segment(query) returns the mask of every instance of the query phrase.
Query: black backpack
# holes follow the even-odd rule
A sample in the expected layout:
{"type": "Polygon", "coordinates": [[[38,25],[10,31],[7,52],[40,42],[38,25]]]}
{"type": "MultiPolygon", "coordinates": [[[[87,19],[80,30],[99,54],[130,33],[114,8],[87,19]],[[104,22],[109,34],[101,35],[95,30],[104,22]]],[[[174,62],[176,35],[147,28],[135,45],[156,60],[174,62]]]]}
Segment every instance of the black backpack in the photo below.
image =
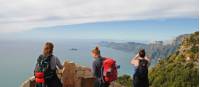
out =
{"type": "Polygon", "coordinates": [[[40,72],[44,72],[44,77],[45,79],[54,78],[52,77],[56,74],[56,70],[51,70],[51,66],[50,62],[53,55],[49,56],[46,58],[45,59],[43,55],[40,55],[38,59],[37,60],[36,69],[35,67],[34,73],[40,72]]]}
{"type": "Polygon", "coordinates": [[[136,71],[136,72],[139,76],[141,78],[147,78],[148,76],[148,61],[144,59],[139,59],[139,65],[136,71]]]}

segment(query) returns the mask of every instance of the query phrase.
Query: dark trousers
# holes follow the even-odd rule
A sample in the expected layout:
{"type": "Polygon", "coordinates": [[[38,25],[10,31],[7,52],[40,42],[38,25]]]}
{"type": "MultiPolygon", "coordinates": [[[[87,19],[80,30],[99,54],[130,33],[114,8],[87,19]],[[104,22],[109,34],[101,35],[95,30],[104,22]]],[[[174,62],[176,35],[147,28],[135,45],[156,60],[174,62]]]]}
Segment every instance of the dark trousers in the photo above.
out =
{"type": "Polygon", "coordinates": [[[94,87],[109,87],[110,83],[103,83],[103,82],[96,79],[94,85],[94,87]]]}
{"type": "Polygon", "coordinates": [[[138,75],[140,74],[135,73],[133,76],[133,87],[149,87],[149,84],[148,75],[144,76],[138,75]]]}
{"type": "Polygon", "coordinates": [[[46,79],[45,82],[46,83],[46,87],[62,87],[62,83],[61,82],[57,76],[56,74],[53,78],[46,79]]]}

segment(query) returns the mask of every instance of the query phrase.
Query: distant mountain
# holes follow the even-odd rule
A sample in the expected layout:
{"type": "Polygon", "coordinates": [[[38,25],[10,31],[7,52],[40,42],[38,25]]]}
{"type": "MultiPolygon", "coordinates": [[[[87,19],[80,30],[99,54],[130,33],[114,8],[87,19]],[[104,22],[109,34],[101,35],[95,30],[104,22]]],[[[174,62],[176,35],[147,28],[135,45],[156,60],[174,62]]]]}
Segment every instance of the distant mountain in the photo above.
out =
{"type": "Polygon", "coordinates": [[[184,38],[189,36],[189,34],[183,34],[185,35],[181,35],[177,37],[173,40],[167,43],[166,43],[163,41],[155,41],[151,43],[145,44],[145,43],[129,42],[123,43],[111,42],[103,41],[98,44],[101,46],[106,47],[118,50],[127,52],[131,52],[131,53],[135,54],[140,50],[138,49],[144,48],[146,50],[148,57],[149,55],[152,59],[152,65],[156,64],[158,60],[162,59],[163,58],[168,57],[171,53],[175,52],[178,47],[181,43],[184,38]]]}
{"type": "Polygon", "coordinates": [[[146,44],[134,42],[121,43],[113,42],[112,42],[103,41],[98,44],[101,46],[106,47],[118,50],[128,52],[134,52],[139,49],[143,47],[147,47],[149,45],[146,44]]]}
{"type": "Polygon", "coordinates": [[[198,63],[199,57],[199,32],[196,32],[192,34],[185,38],[184,39],[181,43],[177,50],[168,57],[159,61],[158,64],[155,65],[155,67],[151,68],[149,72],[149,76],[150,82],[151,87],[160,87],[162,84],[162,87],[198,87],[199,85],[199,61],[198,63]]]}

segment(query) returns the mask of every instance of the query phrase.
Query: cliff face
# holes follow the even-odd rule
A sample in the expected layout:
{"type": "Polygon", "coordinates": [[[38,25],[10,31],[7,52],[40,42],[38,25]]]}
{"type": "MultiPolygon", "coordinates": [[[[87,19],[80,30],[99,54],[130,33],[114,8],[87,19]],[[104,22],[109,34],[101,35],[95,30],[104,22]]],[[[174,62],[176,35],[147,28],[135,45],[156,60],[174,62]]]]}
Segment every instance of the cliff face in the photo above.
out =
{"type": "Polygon", "coordinates": [[[162,86],[163,87],[198,87],[199,81],[199,66],[199,61],[198,63],[199,57],[199,32],[194,32],[196,33],[191,34],[183,40],[181,44],[178,48],[175,53],[171,54],[168,58],[160,60],[158,64],[155,65],[149,72],[150,83],[151,87],[160,87],[161,84],[162,86]]]}
{"type": "Polygon", "coordinates": [[[92,87],[94,82],[94,78],[95,79],[92,75],[90,68],[89,68],[75,64],[75,63],[67,61],[65,61],[64,64],[64,68],[62,73],[60,73],[61,80],[63,83],[63,87],[92,87]]]}
{"type": "Polygon", "coordinates": [[[98,44],[101,46],[106,47],[118,50],[127,52],[131,52],[131,53],[135,54],[137,53],[139,49],[144,48],[146,51],[147,55],[151,57],[152,58],[151,65],[152,66],[154,66],[158,61],[159,60],[167,57],[176,51],[179,46],[183,40],[185,38],[189,36],[188,34],[183,34],[185,35],[181,35],[166,43],[162,41],[155,41],[151,43],[147,44],[134,42],[121,43],[113,42],[109,42],[103,41],[98,44]]]}
{"type": "MultiPolygon", "coordinates": [[[[81,66],[72,62],[68,61],[65,61],[64,64],[64,69],[62,70],[58,70],[57,73],[59,78],[63,84],[63,87],[93,87],[94,82],[95,78],[93,76],[90,68],[83,66],[81,66]]],[[[22,83],[21,87],[35,87],[34,76],[32,76],[22,83]]],[[[111,82],[111,87],[124,87],[114,82],[112,84],[111,82]]]]}

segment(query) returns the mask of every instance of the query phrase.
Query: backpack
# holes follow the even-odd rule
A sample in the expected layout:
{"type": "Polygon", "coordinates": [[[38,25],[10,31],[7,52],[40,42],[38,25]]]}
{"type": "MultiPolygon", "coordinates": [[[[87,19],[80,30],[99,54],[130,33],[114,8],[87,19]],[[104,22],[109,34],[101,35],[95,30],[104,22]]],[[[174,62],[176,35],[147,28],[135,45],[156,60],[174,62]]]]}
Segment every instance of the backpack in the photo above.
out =
{"type": "Polygon", "coordinates": [[[52,78],[54,75],[54,70],[51,70],[51,68],[50,64],[51,58],[53,56],[48,56],[48,58],[42,58],[45,56],[42,55],[41,54],[37,60],[37,63],[34,71],[35,79],[36,83],[45,83],[45,79],[52,78]]]}
{"type": "Polygon", "coordinates": [[[144,78],[148,77],[148,61],[144,59],[139,59],[139,65],[137,69],[136,70],[137,75],[138,74],[140,78],[144,78]]]}
{"type": "Polygon", "coordinates": [[[117,70],[116,61],[110,58],[104,58],[103,62],[102,63],[102,74],[103,78],[102,76],[104,82],[108,82],[109,83],[115,80],[117,80],[118,73],[117,70]]]}

